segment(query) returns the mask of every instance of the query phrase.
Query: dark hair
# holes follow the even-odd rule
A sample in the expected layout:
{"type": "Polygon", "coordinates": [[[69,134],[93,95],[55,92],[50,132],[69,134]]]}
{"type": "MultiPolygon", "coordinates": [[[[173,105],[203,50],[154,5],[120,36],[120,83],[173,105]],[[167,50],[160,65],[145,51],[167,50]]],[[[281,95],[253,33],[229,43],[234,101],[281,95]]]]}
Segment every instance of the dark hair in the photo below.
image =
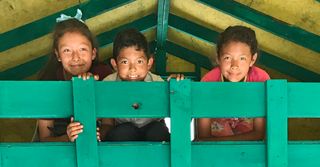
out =
{"type": "Polygon", "coordinates": [[[252,55],[256,53],[258,53],[258,44],[255,33],[252,29],[242,26],[238,25],[236,26],[230,26],[223,31],[219,36],[217,43],[217,54],[219,58],[220,56],[220,54],[224,46],[230,43],[231,42],[241,42],[247,44],[250,48],[251,53],[252,55]]]}
{"type": "Polygon", "coordinates": [[[93,64],[97,64],[98,62],[98,49],[98,45],[97,41],[95,37],[91,32],[86,24],[76,19],[70,19],[57,23],[53,31],[53,35],[52,36],[53,40],[52,49],[49,59],[45,67],[40,71],[39,75],[39,79],[42,80],[54,80],[58,79],[56,77],[57,71],[59,68],[63,68],[61,63],[57,61],[57,55],[55,54],[55,50],[58,50],[59,41],[60,39],[65,33],[70,32],[77,32],[81,34],[87,38],[90,42],[92,46],[92,48],[94,48],[97,50],[96,57],[93,63],[93,64]]]}
{"type": "Polygon", "coordinates": [[[132,29],[127,29],[122,31],[117,34],[114,40],[113,47],[113,58],[116,59],[117,59],[118,56],[121,50],[121,49],[129,47],[136,47],[136,50],[142,50],[148,59],[150,58],[148,43],[145,37],[142,33],[135,29],[130,28],[132,29]]]}

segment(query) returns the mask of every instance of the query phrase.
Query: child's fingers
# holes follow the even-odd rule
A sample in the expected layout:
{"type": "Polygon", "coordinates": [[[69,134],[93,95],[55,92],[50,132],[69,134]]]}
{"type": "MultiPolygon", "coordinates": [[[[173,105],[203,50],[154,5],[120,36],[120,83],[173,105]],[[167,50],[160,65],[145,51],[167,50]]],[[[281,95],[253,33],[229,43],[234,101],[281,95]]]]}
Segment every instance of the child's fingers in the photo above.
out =
{"type": "Polygon", "coordinates": [[[99,75],[94,75],[94,80],[98,81],[99,79],[99,75]]]}
{"type": "Polygon", "coordinates": [[[176,74],[176,80],[179,81],[180,81],[181,74],[180,76],[180,74],[176,74]]]}
{"type": "Polygon", "coordinates": [[[74,117],[71,117],[70,120],[71,123],[74,122],[74,117]]]}
{"type": "Polygon", "coordinates": [[[100,143],[101,139],[100,136],[100,132],[95,133],[97,134],[97,139],[100,143]]]}
{"type": "Polygon", "coordinates": [[[78,135],[78,134],[83,132],[83,129],[76,129],[78,130],[69,131],[69,136],[72,136],[70,137],[77,135],[78,135]]]}
{"type": "Polygon", "coordinates": [[[184,80],[185,78],[184,74],[180,74],[180,80],[184,80]]]}
{"type": "Polygon", "coordinates": [[[76,138],[77,140],[78,136],[79,135],[74,135],[76,136],[69,137],[69,140],[72,142],[74,142],[76,138]]]}

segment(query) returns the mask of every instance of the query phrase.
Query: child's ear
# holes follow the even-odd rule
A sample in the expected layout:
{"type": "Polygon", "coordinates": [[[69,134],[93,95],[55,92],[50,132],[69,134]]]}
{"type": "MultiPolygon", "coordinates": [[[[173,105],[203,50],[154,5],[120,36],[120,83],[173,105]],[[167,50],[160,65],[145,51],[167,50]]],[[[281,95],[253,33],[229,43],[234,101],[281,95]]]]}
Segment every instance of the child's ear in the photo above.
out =
{"type": "Polygon", "coordinates": [[[150,57],[148,60],[148,69],[149,71],[152,67],[154,61],[153,57],[150,57]]]}
{"type": "Polygon", "coordinates": [[[253,66],[257,59],[257,53],[255,53],[252,57],[250,64],[250,68],[251,67],[253,66]]]}
{"type": "Polygon", "coordinates": [[[59,55],[57,50],[55,50],[55,54],[58,61],[61,62],[61,59],[59,55]]]}
{"type": "Polygon", "coordinates": [[[95,60],[96,56],[97,50],[96,48],[93,48],[92,53],[92,60],[95,60]]]}
{"type": "Polygon", "coordinates": [[[220,63],[219,59],[218,54],[215,59],[215,60],[218,66],[220,63]]]}
{"type": "Polygon", "coordinates": [[[115,59],[113,58],[110,59],[111,66],[112,64],[113,69],[117,71],[117,64],[115,59]]]}

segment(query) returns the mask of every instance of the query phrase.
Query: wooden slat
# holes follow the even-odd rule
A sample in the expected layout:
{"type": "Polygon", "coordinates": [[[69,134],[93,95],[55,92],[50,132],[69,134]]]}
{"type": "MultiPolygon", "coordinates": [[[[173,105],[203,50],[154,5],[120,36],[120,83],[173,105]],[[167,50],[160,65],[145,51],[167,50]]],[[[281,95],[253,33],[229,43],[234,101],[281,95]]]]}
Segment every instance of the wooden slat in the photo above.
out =
{"type": "Polygon", "coordinates": [[[295,117],[296,118],[306,118],[313,117],[320,118],[320,114],[319,113],[320,109],[319,105],[320,99],[320,84],[318,83],[304,83],[300,82],[302,83],[288,83],[288,116],[291,118],[295,117]]]}
{"type": "Polygon", "coordinates": [[[269,80],[266,85],[267,95],[266,93],[267,99],[267,105],[266,103],[267,111],[267,127],[266,125],[267,133],[266,137],[267,143],[267,167],[273,167],[277,166],[282,167],[288,167],[288,132],[287,103],[288,98],[287,93],[287,82],[283,80],[269,80]]]}
{"type": "Polygon", "coordinates": [[[233,83],[229,82],[224,83],[218,82],[193,82],[192,85],[192,101],[191,99],[193,113],[193,117],[232,117],[262,117],[266,115],[264,106],[265,102],[265,96],[264,83],[260,82],[261,83],[233,83]]]}
{"type": "Polygon", "coordinates": [[[75,121],[79,121],[83,126],[83,132],[79,134],[78,140],[77,138],[76,140],[77,167],[98,167],[99,158],[98,154],[96,128],[95,98],[94,83],[93,77],[86,81],[82,81],[82,79],[76,78],[72,79],[73,86],[73,90],[74,112],[74,117],[75,121]]]}
{"type": "Polygon", "coordinates": [[[22,81],[17,82],[15,81],[0,81],[0,118],[59,118],[70,117],[73,112],[72,99],[72,95],[71,82],[54,82],[22,81]]]}
{"type": "Polygon", "coordinates": [[[96,82],[96,99],[97,117],[108,117],[106,118],[115,117],[119,118],[122,117],[126,118],[133,117],[139,118],[154,117],[158,118],[161,117],[169,117],[169,106],[168,83],[164,82],[147,82],[149,83],[141,82],[96,82]],[[135,109],[131,106],[136,103],[139,104],[139,108],[135,109]]]}
{"type": "Polygon", "coordinates": [[[191,119],[191,102],[190,104],[191,96],[191,80],[184,80],[184,82],[178,82],[175,80],[170,80],[170,103],[171,131],[172,129],[171,138],[171,167],[181,167],[179,166],[187,167],[191,167],[191,151],[190,126],[189,126],[191,119]]]}

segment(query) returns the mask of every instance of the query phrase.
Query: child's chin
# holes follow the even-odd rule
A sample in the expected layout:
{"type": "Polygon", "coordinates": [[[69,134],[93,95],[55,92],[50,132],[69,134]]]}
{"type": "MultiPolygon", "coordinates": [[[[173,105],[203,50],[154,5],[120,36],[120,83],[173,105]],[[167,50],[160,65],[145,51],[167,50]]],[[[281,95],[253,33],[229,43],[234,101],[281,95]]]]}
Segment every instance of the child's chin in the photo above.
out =
{"type": "Polygon", "coordinates": [[[143,79],[139,78],[133,78],[135,79],[131,78],[128,78],[123,80],[128,81],[134,82],[143,81],[143,79]]]}

